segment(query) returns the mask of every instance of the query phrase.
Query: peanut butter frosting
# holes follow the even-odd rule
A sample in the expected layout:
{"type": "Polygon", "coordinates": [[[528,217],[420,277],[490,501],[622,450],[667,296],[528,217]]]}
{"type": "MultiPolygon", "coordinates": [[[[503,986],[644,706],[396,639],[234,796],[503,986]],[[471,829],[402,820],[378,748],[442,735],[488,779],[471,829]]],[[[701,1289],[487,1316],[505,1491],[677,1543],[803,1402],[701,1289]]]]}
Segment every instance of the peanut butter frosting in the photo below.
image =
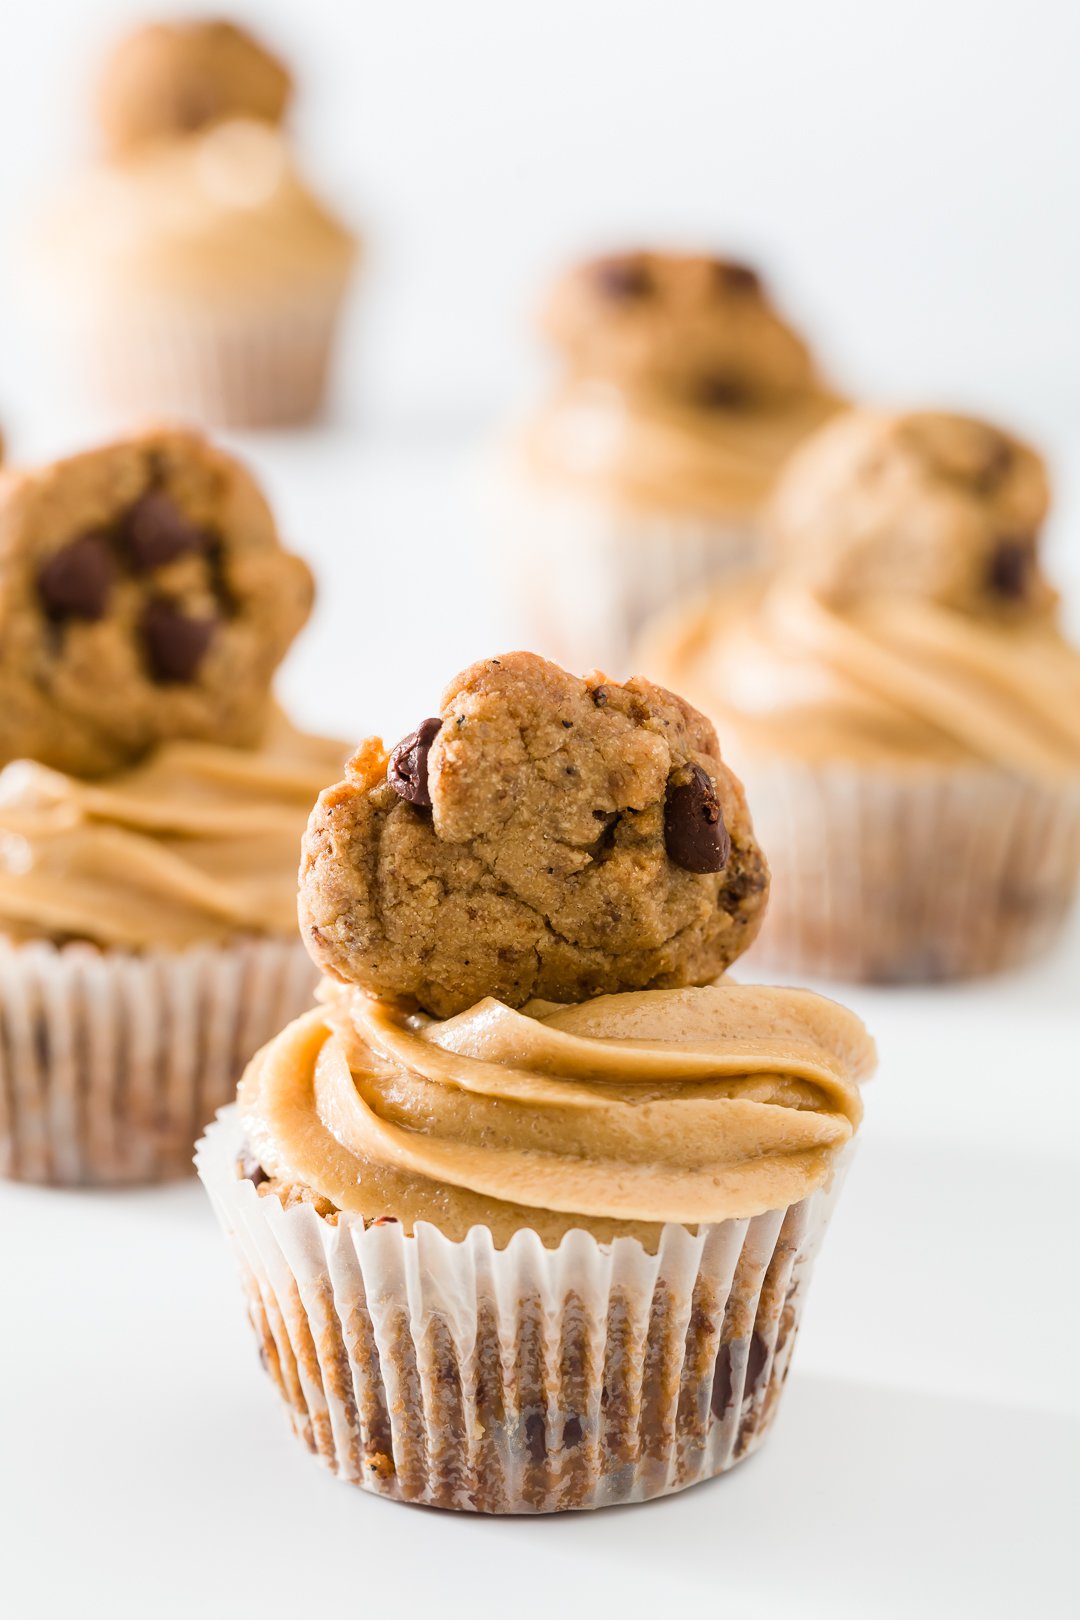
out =
{"type": "Polygon", "coordinates": [[[232,119],[190,136],[142,146],[83,177],[39,231],[37,256],[52,279],[94,284],[98,292],[126,303],[133,296],[166,293],[196,297],[247,297],[318,283],[340,284],[349,273],[357,248],[353,237],[308,189],[294,167],[285,138],[271,125],[248,119],[232,119]]]}
{"type": "Polygon", "coordinates": [[[448,1238],[461,1238],[472,1225],[487,1225],[501,1247],[523,1226],[553,1246],[572,1228],[583,1228],[603,1242],[625,1234],[653,1247],[665,1222],[695,1226],[782,1208],[822,1185],[861,1120],[858,1084],[874,1067],[874,1046],[858,1018],[838,1005],[809,992],[721,983],[711,987],[619,993],[573,1005],[533,1002],[518,1011],[490,997],[444,1022],[409,1013],[354,989],[326,988],[326,1004],[290,1025],[258,1055],[240,1086],[240,1110],[250,1149],[269,1178],[264,1193],[309,1199],[371,1219],[433,1222],[448,1238]]]}
{"type": "Polygon", "coordinates": [[[686,693],[721,725],[736,763],[752,754],[778,754],[814,760],[843,759],[874,763],[983,762],[1040,780],[1057,781],[1080,775],[1080,657],[1051,621],[1041,618],[1009,625],[965,615],[940,603],[899,596],[864,598],[842,609],[808,589],[782,580],[770,586],[749,585],[682,609],[654,631],[642,659],[652,675],[686,693]]]}
{"type": "Polygon", "coordinates": [[[85,939],[103,946],[135,950],[157,947],[178,949],[252,934],[292,935],[296,930],[296,876],[300,839],[310,806],[327,777],[338,771],[346,750],[343,744],[304,734],[279,716],[261,747],[246,749],[203,743],[167,742],[134,769],[92,782],[22,759],[0,771],[0,931],[17,938],[85,939]]]}
{"type": "Polygon", "coordinates": [[[737,514],[754,511],[769,490],[780,465],[798,442],[837,408],[838,401],[820,379],[806,344],[774,307],[758,274],[744,264],[700,255],[637,252],[591,261],[572,270],[554,287],[543,315],[543,327],[562,358],[564,379],[525,433],[524,454],[535,475],[602,491],[607,499],[627,504],[737,514]]]}

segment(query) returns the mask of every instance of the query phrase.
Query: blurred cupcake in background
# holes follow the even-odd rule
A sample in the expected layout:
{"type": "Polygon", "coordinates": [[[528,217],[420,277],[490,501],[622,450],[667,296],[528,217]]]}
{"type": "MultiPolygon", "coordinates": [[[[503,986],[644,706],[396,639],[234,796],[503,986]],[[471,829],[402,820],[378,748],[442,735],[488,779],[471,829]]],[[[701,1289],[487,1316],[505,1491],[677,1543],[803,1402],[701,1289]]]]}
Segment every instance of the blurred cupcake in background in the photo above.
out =
{"type": "Polygon", "coordinates": [[[119,415],[163,413],[228,427],[302,423],[317,414],[324,398],[335,337],[358,251],[354,237],[305,184],[280,125],[292,87],[287,70],[249,35],[223,22],[146,27],[120,45],[104,69],[98,101],[107,157],[97,168],[79,177],[41,222],[33,247],[35,278],[51,319],[78,356],[92,392],[119,415]]]}
{"type": "Polygon", "coordinates": [[[650,612],[690,588],[744,568],[759,555],[759,513],[779,468],[795,445],[837,407],[838,401],[822,381],[805,342],[775,309],[757,272],[744,265],[712,257],[640,252],[596,259],[570,271],[553,289],[543,313],[542,328],[561,359],[561,375],[553,392],[527,425],[516,452],[516,525],[511,537],[521,595],[535,642],[571,664],[597,658],[610,673],[624,672],[634,634],[650,612]]]}
{"type": "Polygon", "coordinates": [[[1054,942],[1074,898],[1080,869],[1080,653],[1066,642],[1058,625],[1057,598],[1038,566],[1038,536],[1050,501],[1044,464],[1032,449],[989,424],[954,415],[861,410],[831,422],[794,457],[777,491],[770,522],[780,568],[773,580],[682,606],[647,636],[642,658],[651,676],[677,687],[724,725],[733,762],[745,778],[774,877],[773,900],[756,956],[778,969],[877,981],[934,981],[990,972],[1026,962],[1054,942]]]}
{"type": "Polygon", "coordinates": [[[295,929],[295,878],[299,840],[311,802],[346,751],[292,727],[271,699],[270,678],[311,608],[312,580],[305,563],[283,550],[271,512],[247,470],[198,436],[178,431],[157,431],[2,479],[0,498],[0,1173],[36,1182],[106,1184],[154,1181],[189,1171],[195,1135],[231,1095],[243,1064],[282,1021],[308,1007],[316,977],[295,929]]]}

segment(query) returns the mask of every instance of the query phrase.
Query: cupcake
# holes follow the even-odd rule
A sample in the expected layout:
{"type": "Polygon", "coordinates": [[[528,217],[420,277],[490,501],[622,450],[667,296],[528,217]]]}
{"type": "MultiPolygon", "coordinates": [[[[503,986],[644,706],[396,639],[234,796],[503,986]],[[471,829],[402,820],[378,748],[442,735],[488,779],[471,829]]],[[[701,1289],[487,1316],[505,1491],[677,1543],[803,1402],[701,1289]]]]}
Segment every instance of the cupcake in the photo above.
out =
{"type": "Polygon", "coordinates": [[[952,979],[1012,967],[1034,958],[1056,939],[1076,891],[1080,860],[1080,656],[1059,629],[1056,595],[1039,568],[1038,537],[1049,504],[1045,468],[1035,451],[989,424],[954,415],[861,410],[828,424],[794,457],[776,493],[771,524],[780,567],[774,579],[679,608],[648,637],[641,658],[652,674],[679,686],[716,718],[747,781],[774,875],[773,904],[755,956],[776,969],[886,982],[952,979]]]}
{"type": "Polygon", "coordinates": [[[725,259],[638,252],[597,260],[573,270],[554,288],[543,316],[544,331],[561,359],[561,377],[553,394],[527,425],[517,449],[513,541],[520,599],[543,649],[572,662],[598,656],[617,672],[626,667],[632,638],[647,616],[683,591],[745,567],[758,555],[760,508],[791,448],[835,409],[838,402],[821,380],[806,344],[775,309],[757,272],[725,259]]]}
{"type": "Polygon", "coordinates": [[[222,24],[143,30],[117,52],[104,77],[100,104],[109,156],[59,198],[37,231],[33,252],[36,296],[77,356],[92,393],[120,415],[165,414],[238,428],[297,423],[314,417],[323,401],[338,322],[356,258],[356,240],[306,185],[279,124],[290,88],[286,71],[249,38],[222,24]]]}
{"type": "Polygon", "coordinates": [[[271,513],[253,479],[232,459],[191,433],[159,430],[35,470],[7,473],[0,488],[0,1172],[20,1179],[68,1185],[152,1181],[187,1172],[197,1132],[234,1090],[244,1063],[282,1022],[310,1005],[315,977],[295,925],[296,848],[314,794],[346,750],[295,730],[272,702],[270,676],[309,613],[312,589],[308,567],[282,549],[271,513]]]}
{"type": "Polygon", "coordinates": [[[714,982],[743,951],[760,925],[769,880],[740,784],[721,760],[713,727],[680,699],[642,680],[579,679],[521,652],[473,665],[446,690],[441,709],[388,754],[376,738],[361,745],[340,782],[320,795],[306,833],[300,875],[301,928],[324,976],[319,1005],[264,1046],[198,1151],[197,1165],[239,1263],[260,1353],[301,1440],[343,1479],[398,1500],[483,1512],[539,1512],[647,1500],[720,1473],[754,1451],[772,1426],[814,1257],[861,1119],[858,1084],[874,1062],[870,1038],[853,1014],[811,993],[714,982]]]}

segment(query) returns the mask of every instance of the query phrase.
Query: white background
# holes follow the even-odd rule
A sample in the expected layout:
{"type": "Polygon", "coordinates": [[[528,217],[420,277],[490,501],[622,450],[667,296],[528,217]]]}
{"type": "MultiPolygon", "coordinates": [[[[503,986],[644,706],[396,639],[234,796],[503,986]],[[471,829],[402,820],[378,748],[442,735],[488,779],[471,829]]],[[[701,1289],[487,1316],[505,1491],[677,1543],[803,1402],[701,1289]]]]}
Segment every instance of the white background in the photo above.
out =
{"type": "MultiPolygon", "coordinates": [[[[18,1619],[359,1614],[650,1616],[699,1607],[850,1620],[1075,1613],[1074,1528],[1080,1446],[1075,1194],[1080,1123],[1080,928],[1050,963],[996,985],[894,993],[832,986],[869,1020],[882,1050],[859,1155],[824,1249],[780,1424],[761,1455],[729,1478],[656,1506],[546,1522],[479,1522],[384,1504],[324,1479],[291,1439],[250,1344],[229,1262],[197,1186],[101,1197],[0,1186],[0,1610],[18,1619]]],[[[335,408],[321,433],[238,440],[266,480],[290,540],[313,559],[324,585],[317,617],[282,675],[284,696],[302,719],[352,738],[373,727],[394,738],[433,708],[441,682],[464,663],[516,639],[485,554],[475,470],[487,438],[544,374],[525,321],[548,272],[579,249],[616,241],[698,241],[760,259],[853,391],[967,404],[1026,427],[1052,450],[1061,494],[1050,545],[1057,572],[1080,586],[1080,222],[1080,10],[1070,4],[837,0],[441,0],[365,3],[241,5],[298,68],[297,130],[310,170],[369,238],[370,264],[349,330],[335,408]]],[[[16,457],[57,453],[102,434],[23,315],[15,259],[26,215],[87,147],[88,61],[131,7],[52,1],[11,11],[0,61],[0,415],[16,457]]]]}

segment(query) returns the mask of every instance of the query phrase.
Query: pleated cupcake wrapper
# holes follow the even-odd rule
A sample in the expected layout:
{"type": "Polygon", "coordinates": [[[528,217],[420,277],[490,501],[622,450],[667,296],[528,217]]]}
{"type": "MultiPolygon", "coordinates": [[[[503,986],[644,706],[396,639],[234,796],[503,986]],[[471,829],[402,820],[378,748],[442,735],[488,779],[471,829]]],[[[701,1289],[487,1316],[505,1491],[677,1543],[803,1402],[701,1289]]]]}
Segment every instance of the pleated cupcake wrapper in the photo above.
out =
{"type": "Polygon", "coordinates": [[[317,415],[324,400],[335,335],[345,288],[331,283],[288,300],[253,297],[249,302],[138,306],[101,315],[77,333],[90,389],[125,417],[166,415],[222,427],[256,427],[301,423],[317,415]]]}
{"type": "Polygon", "coordinates": [[[299,940],[251,938],[225,946],[140,954],[42,942],[0,945],[0,1173],[22,1180],[61,1185],[111,1185],[152,1182],[190,1173],[194,1141],[217,1110],[232,1099],[245,1063],[283,1024],[311,1005],[317,974],[299,940]]]}
{"type": "Polygon", "coordinates": [[[643,626],[657,611],[725,576],[736,577],[758,561],[761,540],[751,519],[627,509],[529,484],[512,492],[502,544],[523,621],[533,637],[534,649],[579,672],[599,667],[615,679],[642,672],[631,669],[634,643],[643,626]]]}
{"type": "Polygon", "coordinates": [[[1080,780],[1060,788],[1027,782],[992,767],[913,769],[905,773],[880,768],[735,761],[744,779],[757,833],[773,872],[766,923],[746,962],[789,972],[877,982],[931,982],[991,973],[1031,961],[1053,945],[1068,914],[1080,879],[1080,780]]]}
{"type": "Polygon", "coordinates": [[[852,1149],[840,1155],[828,1185],[790,1208],[702,1228],[696,1236],[674,1223],[665,1227],[655,1256],[630,1237],[602,1245],[583,1230],[569,1233],[555,1250],[545,1249],[535,1232],[521,1231],[500,1251],[485,1227],[452,1242],[423,1222],[409,1238],[397,1222],[366,1225],[357,1217],[322,1218],[308,1202],[289,1205],[237,1175],[243,1132],[234,1107],[224,1111],[199,1145],[195,1162],[238,1261],[261,1358],[287,1408],[295,1433],[330,1469],[349,1482],[398,1500],[490,1513],[543,1512],[648,1500],[720,1474],[757,1449],[772,1423],[790,1360],[812,1262],[852,1149]]]}

